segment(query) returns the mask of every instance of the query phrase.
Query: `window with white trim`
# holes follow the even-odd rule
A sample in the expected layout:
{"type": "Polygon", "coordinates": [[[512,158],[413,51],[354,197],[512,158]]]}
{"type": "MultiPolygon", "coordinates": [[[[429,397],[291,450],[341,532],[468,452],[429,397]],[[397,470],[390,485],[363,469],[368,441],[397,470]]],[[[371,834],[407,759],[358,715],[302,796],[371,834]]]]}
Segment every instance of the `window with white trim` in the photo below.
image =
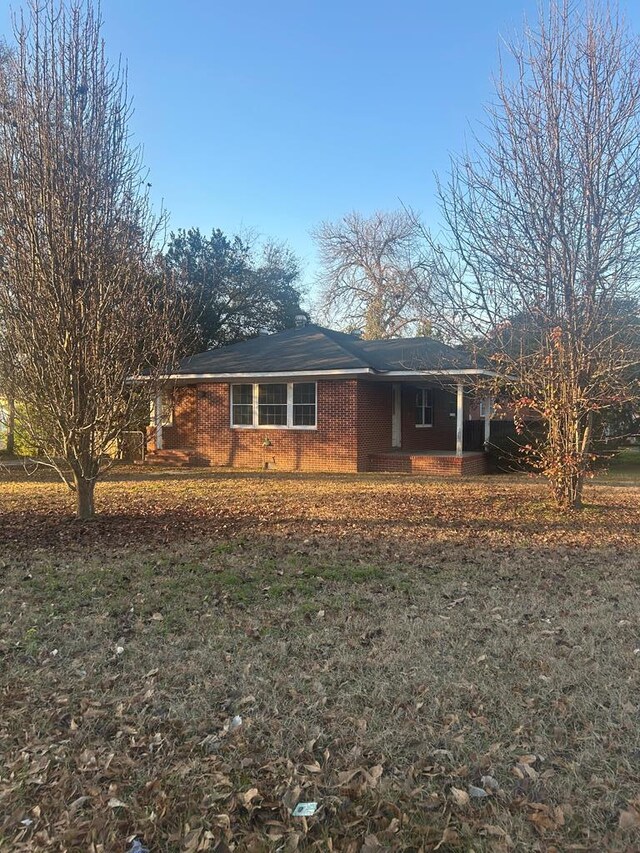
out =
{"type": "Polygon", "coordinates": [[[305,383],[292,383],[292,420],[293,426],[297,426],[316,427],[316,383],[312,382],[305,383]]]}
{"type": "Polygon", "coordinates": [[[233,395],[232,410],[232,425],[253,426],[253,385],[249,384],[239,384],[232,386],[233,395]]]}
{"type": "Polygon", "coordinates": [[[416,412],[415,425],[418,427],[433,427],[433,393],[432,389],[424,388],[418,388],[416,395],[416,412]]]}
{"type": "Polygon", "coordinates": [[[258,426],[287,426],[288,391],[288,387],[286,383],[280,383],[276,384],[261,384],[257,386],[258,390],[258,426]]]}
{"type": "Polygon", "coordinates": [[[317,385],[315,382],[231,384],[231,427],[312,429],[316,427],[317,419],[317,385]]]}

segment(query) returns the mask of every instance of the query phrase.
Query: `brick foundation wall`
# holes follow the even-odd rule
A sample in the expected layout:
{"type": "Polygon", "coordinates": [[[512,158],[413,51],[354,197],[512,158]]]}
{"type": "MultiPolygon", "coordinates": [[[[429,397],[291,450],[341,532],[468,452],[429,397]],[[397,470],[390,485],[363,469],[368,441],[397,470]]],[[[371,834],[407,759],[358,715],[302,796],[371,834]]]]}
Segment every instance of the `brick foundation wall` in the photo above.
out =
{"type": "Polygon", "coordinates": [[[481,475],[487,473],[487,460],[485,454],[481,453],[462,457],[413,455],[409,453],[396,452],[394,453],[375,453],[370,456],[368,463],[370,471],[445,476],[465,476],[481,475]]]}
{"type": "Polygon", "coordinates": [[[463,464],[461,474],[469,476],[475,476],[484,475],[489,473],[489,456],[483,452],[481,453],[475,454],[463,457],[463,464]]]}
{"type": "Polygon", "coordinates": [[[226,382],[214,382],[175,389],[173,426],[163,428],[163,445],[165,449],[187,449],[195,451],[200,462],[207,464],[252,468],[262,468],[266,465],[278,470],[354,472],[358,470],[357,437],[357,380],[319,380],[317,384],[317,428],[313,430],[267,428],[253,429],[231,428],[230,423],[230,385],[226,382]],[[272,445],[265,449],[264,442],[267,437],[272,445]]]}

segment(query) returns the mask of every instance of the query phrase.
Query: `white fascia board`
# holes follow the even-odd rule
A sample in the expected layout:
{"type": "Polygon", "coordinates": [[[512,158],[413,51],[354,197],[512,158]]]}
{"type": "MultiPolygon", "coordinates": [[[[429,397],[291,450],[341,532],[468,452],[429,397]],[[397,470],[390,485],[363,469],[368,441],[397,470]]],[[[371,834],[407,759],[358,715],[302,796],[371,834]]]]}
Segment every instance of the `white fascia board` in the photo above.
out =
{"type": "MultiPolygon", "coordinates": [[[[203,373],[178,373],[162,375],[156,379],[168,381],[195,381],[220,380],[225,381],[232,380],[239,381],[243,379],[281,379],[301,377],[305,378],[320,377],[346,377],[356,375],[373,375],[380,379],[387,379],[418,378],[430,376],[447,377],[480,376],[500,377],[498,373],[489,370],[472,368],[466,369],[410,371],[378,371],[371,368],[355,368],[353,369],[318,370],[265,372],[203,373]]],[[[140,376],[129,377],[128,381],[148,381],[150,377],[140,376]]]]}
{"type": "MultiPolygon", "coordinates": [[[[264,372],[205,373],[178,373],[162,375],[159,379],[176,381],[185,380],[229,380],[252,379],[280,379],[302,377],[307,378],[314,377],[335,376],[339,377],[344,376],[373,374],[377,372],[370,368],[357,368],[355,369],[319,370],[264,372]]],[[[148,377],[130,377],[144,382],[148,377]]]]}
{"type": "Polygon", "coordinates": [[[473,376],[482,376],[499,377],[500,374],[490,370],[470,368],[471,369],[459,369],[423,370],[401,371],[393,371],[386,373],[380,375],[384,378],[404,378],[432,376],[436,376],[445,377],[450,376],[454,377],[473,376]]]}

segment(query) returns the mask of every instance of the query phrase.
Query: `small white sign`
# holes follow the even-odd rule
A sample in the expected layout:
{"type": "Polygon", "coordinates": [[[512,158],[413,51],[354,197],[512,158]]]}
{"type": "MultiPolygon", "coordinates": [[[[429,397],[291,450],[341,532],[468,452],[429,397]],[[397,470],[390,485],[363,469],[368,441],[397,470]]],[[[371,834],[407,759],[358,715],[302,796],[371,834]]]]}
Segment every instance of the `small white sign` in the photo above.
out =
{"type": "Polygon", "coordinates": [[[293,816],[298,817],[306,817],[314,815],[317,810],[318,806],[318,802],[299,802],[296,806],[292,813],[293,816]]]}

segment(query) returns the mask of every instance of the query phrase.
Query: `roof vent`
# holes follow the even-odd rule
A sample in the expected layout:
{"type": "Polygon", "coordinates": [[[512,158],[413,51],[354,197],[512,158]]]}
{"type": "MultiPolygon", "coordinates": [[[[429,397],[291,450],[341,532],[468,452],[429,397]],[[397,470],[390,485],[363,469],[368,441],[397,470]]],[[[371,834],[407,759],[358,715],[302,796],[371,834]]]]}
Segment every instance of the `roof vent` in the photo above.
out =
{"type": "Polygon", "coordinates": [[[294,322],[296,328],[300,328],[305,326],[309,324],[310,320],[309,316],[305,311],[300,311],[295,315],[294,322]]]}
{"type": "Polygon", "coordinates": [[[364,333],[362,329],[354,329],[350,331],[351,336],[357,339],[361,339],[362,338],[364,333]]]}

